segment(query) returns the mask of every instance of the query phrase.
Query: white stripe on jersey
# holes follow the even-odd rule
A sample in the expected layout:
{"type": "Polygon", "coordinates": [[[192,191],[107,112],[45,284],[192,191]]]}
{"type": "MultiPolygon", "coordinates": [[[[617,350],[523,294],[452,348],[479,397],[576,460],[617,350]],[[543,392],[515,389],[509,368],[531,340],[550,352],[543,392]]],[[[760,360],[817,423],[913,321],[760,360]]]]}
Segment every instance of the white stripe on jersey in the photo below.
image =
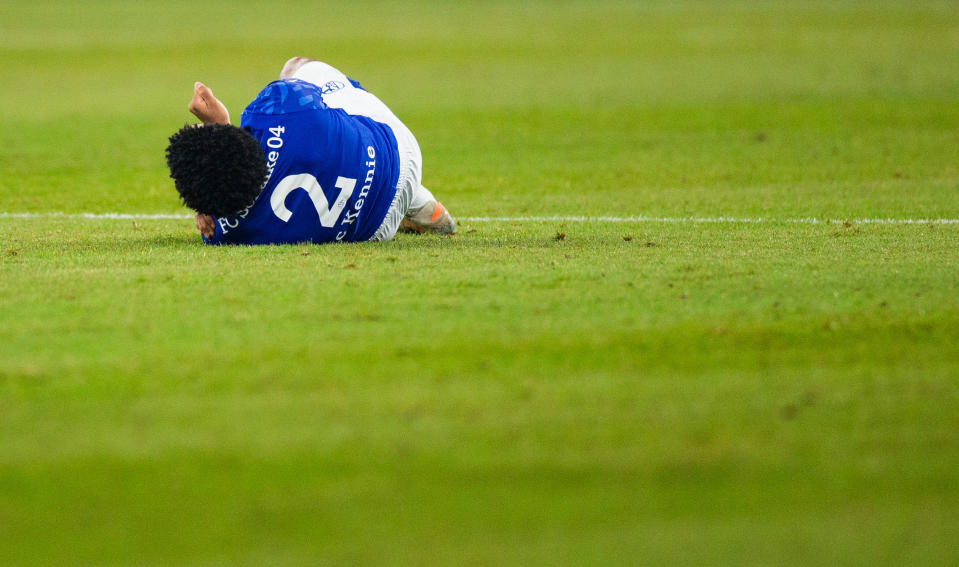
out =
{"type": "Polygon", "coordinates": [[[293,74],[294,78],[309,82],[317,86],[322,90],[323,101],[328,107],[341,109],[352,115],[364,116],[389,126],[395,133],[399,126],[405,128],[402,123],[383,102],[374,95],[362,89],[355,88],[346,75],[328,64],[318,61],[312,61],[303,65],[293,74]]]}

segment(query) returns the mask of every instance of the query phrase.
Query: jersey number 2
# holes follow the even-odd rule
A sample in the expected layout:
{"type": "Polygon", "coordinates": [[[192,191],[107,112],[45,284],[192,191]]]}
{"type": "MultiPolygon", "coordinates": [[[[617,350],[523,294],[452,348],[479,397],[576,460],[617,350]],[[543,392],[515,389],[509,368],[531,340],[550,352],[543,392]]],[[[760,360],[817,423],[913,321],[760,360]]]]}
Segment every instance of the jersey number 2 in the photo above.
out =
{"type": "Polygon", "coordinates": [[[286,206],[285,201],[288,195],[298,189],[305,189],[318,214],[321,225],[328,228],[334,226],[356,186],[356,179],[338,177],[334,186],[340,190],[331,208],[320,184],[313,175],[305,173],[288,176],[281,180],[275,188],[270,198],[271,206],[276,216],[284,222],[288,222],[293,214],[286,206]]]}

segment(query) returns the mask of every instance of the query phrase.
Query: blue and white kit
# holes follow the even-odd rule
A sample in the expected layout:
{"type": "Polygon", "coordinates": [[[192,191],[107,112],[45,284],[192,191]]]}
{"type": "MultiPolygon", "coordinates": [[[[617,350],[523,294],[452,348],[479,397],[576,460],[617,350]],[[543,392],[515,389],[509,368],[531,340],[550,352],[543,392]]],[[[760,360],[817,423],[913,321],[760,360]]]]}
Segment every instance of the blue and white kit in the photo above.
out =
{"type": "Polygon", "coordinates": [[[291,78],[275,81],[266,86],[242,113],[241,124],[258,140],[266,158],[269,176],[256,202],[236,216],[215,218],[215,235],[203,241],[212,244],[326,243],[392,239],[407,211],[433,197],[420,183],[422,158],[418,144],[409,129],[377,98],[338,70],[322,62],[311,61],[299,68],[291,78]]]}

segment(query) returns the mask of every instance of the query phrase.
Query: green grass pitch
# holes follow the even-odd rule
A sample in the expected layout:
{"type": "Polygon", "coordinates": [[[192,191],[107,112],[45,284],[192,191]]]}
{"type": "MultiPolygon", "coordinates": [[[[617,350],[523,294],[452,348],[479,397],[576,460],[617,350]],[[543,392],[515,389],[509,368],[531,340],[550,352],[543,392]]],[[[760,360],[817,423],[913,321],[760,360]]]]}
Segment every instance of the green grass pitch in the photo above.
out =
{"type": "Polygon", "coordinates": [[[0,565],[945,565],[959,562],[959,226],[959,172],[959,4],[947,1],[838,1],[276,2],[15,2],[0,3],[0,230],[0,565]],[[76,213],[184,214],[164,167],[166,137],[190,118],[185,108],[195,79],[208,83],[235,115],[295,54],[322,58],[346,71],[387,102],[416,134],[424,150],[424,181],[462,222],[454,238],[399,236],[390,244],[204,248],[188,218],[83,218],[76,213]],[[647,217],[623,222],[572,217],[647,217]]]}

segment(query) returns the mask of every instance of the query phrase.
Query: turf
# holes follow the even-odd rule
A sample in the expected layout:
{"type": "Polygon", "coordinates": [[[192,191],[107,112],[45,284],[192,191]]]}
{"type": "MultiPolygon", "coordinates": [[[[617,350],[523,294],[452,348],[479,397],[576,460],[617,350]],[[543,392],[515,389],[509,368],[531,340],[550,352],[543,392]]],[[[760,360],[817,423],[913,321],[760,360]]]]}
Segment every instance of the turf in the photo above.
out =
{"type": "Polygon", "coordinates": [[[959,10],[950,2],[602,2],[530,3],[185,3],[3,3],[0,15],[0,212],[42,215],[0,217],[0,563],[9,565],[610,564],[951,565],[959,556],[959,348],[959,223],[863,222],[867,219],[958,219],[959,205],[959,10]],[[45,213],[183,213],[162,162],[166,136],[189,119],[185,109],[193,80],[208,82],[235,114],[292,54],[321,57],[345,70],[382,98],[412,127],[425,151],[424,181],[463,222],[451,239],[400,235],[391,244],[204,248],[188,219],[86,219],[45,213]],[[477,217],[665,216],[678,222],[485,221],[477,217]],[[690,218],[763,219],[758,222],[680,220],[690,218]]]}

